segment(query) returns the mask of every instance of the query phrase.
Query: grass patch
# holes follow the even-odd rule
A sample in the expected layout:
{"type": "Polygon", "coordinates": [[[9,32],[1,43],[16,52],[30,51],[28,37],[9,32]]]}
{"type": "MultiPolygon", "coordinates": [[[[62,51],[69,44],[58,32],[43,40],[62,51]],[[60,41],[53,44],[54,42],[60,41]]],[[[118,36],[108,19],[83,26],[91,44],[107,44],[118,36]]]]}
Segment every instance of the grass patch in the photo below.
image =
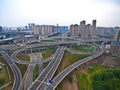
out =
{"type": "Polygon", "coordinates": [[[35,69],[33,71],[33,80],[34,82],[39,75],[38,66],[38,65],[39,64],[36,64],[35,69]]]}
{"type": "Polygon", "coordinates": [[[0,87],[1,87],[9,82],[10,82],[9,72],[7,68],[7,64],[4,58],[2,57],[0,57],[0,62],[1,62],[5,65],[1,65],[2,67],[2,69],[0,71],[0,87]]]}
{"type": "Polygon", "coordinates": [[[65,52],[63,58],[60,65],[57,70],[55,75],[59,74],[59,73],[67,67],[74,63],[75,62],[80,60],[86,57],[88,57],[88,55],[82,55],[72,54],[66,51],[65,52]]]}
{"type": "Polygon", "coordinates": [[[65,68],[77,61],[87,57],[90,55],[84,55],[72,54],[68,53],[70,52],[65,52],[64,57],[63,55],[63,60],[66,60],[67,62],[65,66],[65,68]]]}
{"type": "Polygon", "coordinates": [[[5,65],[6,63],[5,59],[1,56],[0,57],[0,62],[4,63],[5,65]]]}
{"type": "Polygon", "coordinates": [[[40,40],[43,42],[53,42],[53,40],[40,40]]]}
{"type": "Polygon", "coordinates": [[[30,57],[27,55],[17,55],[17,58],[24,61],[30,61],[30,57]]]}
{"type": "Polygon", "coordinates": [[[28,65],[20,64],[16,63],[16,64],[20,70],[22,75],[22,77],[23,77],[27,69],[28,65]]]}
{"type": "Polygon", "coordinates": [[[62,40],[62,38],[54,38],[54,40],[62,40]]]}
{"type": "Polygon", "coordinates": [[[107,70],[99,72],[100,73],[93,74],[90,78],[92,81],[92,88],[95,90],[120,90],[120,69],[114,69],[110,70],[112,69],[108,70],[107,68],[107,70]]]}
{"type": "Polygon", "coordinates": [[[64,90],[62,88],[62,84],[60,83],[55,90],[64,90]]]}
{"type": "Polygon", "coordinates": [[[70,73],[68,76],[68,80],[71,84],[73,81],[73,75],[70,73]]]}
{"type": "Polygon", "coordinates": [[[54,48],[52,48],[42,53],[42,58],[45,59],[49,58],[51,55],[55,53],[56,49],[54,48]]]}
{"type": "Polygon", "coordinates": [[[87,72],[76,72],[76,76],[78,81],[78,85],[80,89],[81,90],[120,90],[120,68],[113,69],[109,69],[99,65],[94,65],[88,69],[87,72]]]}
{"type": "Polygon", "coordinates": [[[9,71],[8,73],[7,66],[2,66],[2,69],[0,71],[0,87],[8,83],[9,81],[10,83],[9,71]]]}
{"type": "Polygon", "coordinates": [[[83,52],[90,52],[94,51],[95,48],[91,46],[87,45],[82,45],[78,46],[74,46],[70,49],[73,50],[83,52]]]}
{"type": "MultiPolygon", "coordinates": [[[[27,69],[28,65],[20,64],[17,63],[16,65],[18,66],[21,72],[22,76],[23,77],[27,69]]],[[[27,55],[18,55],[17,58],[24,61],[30,61],[30,57],[27,55]]]]}
{"type": "Polygon", "coordinates": [[[91,76],[102,71],[106,71],[104,70],[108,69],[100,65],[92,65],[94,66],[90,66],[87,71],[88,75],[87,77],[89,84],[88,83],[89,89],[91,87],[92,83],[92,79],[90,79],[91,76]]]}
{"type": "Polygon", "coordinates": [[[89,86],[89,83],[87,79],[87,74],[85,73],[77,73],[76,75],[78,82],[78,86],[80,89],[81,90],[90,90],[87,88],[89,88],[88,84],[89,86]]]}
{"type": "Polygon", "coordinates": [[[100,65],[94,65],[90,67],[89,67],[87,72],[90,74],[92,74],[96,72],[106,70],[106,68],[100,65]]]}

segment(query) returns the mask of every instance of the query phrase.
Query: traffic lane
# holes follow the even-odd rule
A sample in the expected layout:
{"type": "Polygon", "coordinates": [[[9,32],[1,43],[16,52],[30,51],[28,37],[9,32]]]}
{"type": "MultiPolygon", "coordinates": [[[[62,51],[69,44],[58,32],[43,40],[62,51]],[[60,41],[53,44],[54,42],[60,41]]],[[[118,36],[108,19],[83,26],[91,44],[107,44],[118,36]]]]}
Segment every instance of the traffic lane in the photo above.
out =
{"type": "Polygon", "coordinates": [[[55,61],[55,59],[59,53],[60,48],[58,48],[57,51],[56,56],[54,56],[54,57],[51,61],[43,71],[37,79],[38,80],[34,80],[36,81],[31,85],[29,89],[32,90],[34,90],[38,87],[36,86],[40,86],[39,85],[41,82],[41,80],[42,82],[45,76],[49,71],[49,68],[50,70],[55,61]],[[38,85],[38,83],[39,83],[39,84],[38,85]]]}

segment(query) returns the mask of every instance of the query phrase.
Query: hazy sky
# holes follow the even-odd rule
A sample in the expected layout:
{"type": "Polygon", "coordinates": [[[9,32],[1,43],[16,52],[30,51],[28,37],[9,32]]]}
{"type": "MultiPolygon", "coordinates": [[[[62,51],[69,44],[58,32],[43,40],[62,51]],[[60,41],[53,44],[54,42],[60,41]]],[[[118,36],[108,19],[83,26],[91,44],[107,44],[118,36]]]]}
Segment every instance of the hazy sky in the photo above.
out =
{"type": "Polygon", "coordinates": [[[33,23],[31,22],[38,24],[53,24],[68,25],[78,23],[78,25],[81,20],[85,20],[88,22],[86,23],[91,23],[93,19],[96,19],[97,21],[97,26],[120,26],[120,0],[0,0],[0,25],[3,26],[23,26],[30,22],[33,23]]]}

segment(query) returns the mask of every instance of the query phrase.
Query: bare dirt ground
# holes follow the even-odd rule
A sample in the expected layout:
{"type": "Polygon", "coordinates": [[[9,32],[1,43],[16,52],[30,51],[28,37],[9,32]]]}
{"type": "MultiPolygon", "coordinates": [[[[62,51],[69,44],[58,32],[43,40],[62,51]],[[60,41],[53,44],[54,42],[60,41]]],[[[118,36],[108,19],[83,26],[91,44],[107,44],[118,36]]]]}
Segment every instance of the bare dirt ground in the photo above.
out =
{"type": "Polygon", "coordinates": [[[95,64],[105,66],[103,67],[112,68],[120,67],[120,58],[111,56],[112,55],[107,55],[105,54],[93,60],[82,65],[77,68],[72,72],[73,77],[73,81],[74,82],[70,83],[67,76],[61,83],[62,85],[62,90],[80,90],[80,88],[78,88],[78,82],[77,84],[76,74],[74,73],[79,72],[84,72],[85,73],[89,67],[95,64]]]}
{"type": "Polygon", "coordinates": [[[78,87],[76,75],[75,73],[72,73],[73,77],[73,79],[72,83],[69,82],[68,77],[65,78],[62,83],[62,90],[78,90],[78,87]]]}

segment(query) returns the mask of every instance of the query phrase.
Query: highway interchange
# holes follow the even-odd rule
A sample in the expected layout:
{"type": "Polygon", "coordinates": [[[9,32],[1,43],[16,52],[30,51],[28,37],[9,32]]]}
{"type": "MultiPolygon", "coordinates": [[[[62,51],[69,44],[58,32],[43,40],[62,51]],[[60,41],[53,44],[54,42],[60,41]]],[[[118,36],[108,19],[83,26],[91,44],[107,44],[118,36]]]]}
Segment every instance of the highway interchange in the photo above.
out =
{"type": "MultiPolygon", "coordinates": [[[[53,79],[53,76],[59,65],[61,61],[64,54],[65,50],[67,47],[65,45],[69,43],[69,44],[72,43],[85,43],[88,41],[84,40],[86,41],[80,40],[82,41],[78,40],[81,42],[75,41],[65,41],[65,39],[64,39],[60,42],[61,41],[57,42],[37,44],[29,44],[24,47],[21,49],[16,51],[10,56],[4,51],[0,51],[0,53],[5,59],[9,66],[12,70],[14,75],[14,84],[12,90],[20,90],[21,87],[22,77],[21,73],[19,69],[15,63],[24,64],[36,64],[50,61],[46,68],[44,69],[38,77],[30,86],[31,87],[27,87],[27,90],[54,90],[63,79],[73,70],[79,66],[93,59],[98,57],[104,53],[104,45],[103,43],[100,47],[100,45],[92,44],[96,49],[95,53],[88,57],[78,61],[78,62],[73,63],[73,64],[68,67],[55,77],[53,79]],[[40,46],[48,46],[51,45],[58,45],[58,49],[56,51],[52,56],[45,60],[41,61],[37,61],[29,62],[20,60],[16,58],[16,55],[21,51],[27,48],[30,48],[40,46]],[[52,83],[47,82],[50,80],[52,80],[52,83]]],[[[61,37],[64,38],[64,37],[65,36],[61,37]]],[[[96,41],[91,41],[94,42],[96,41]]],[[[24,90],[26,90],[25,88],[24,90]]]]}

